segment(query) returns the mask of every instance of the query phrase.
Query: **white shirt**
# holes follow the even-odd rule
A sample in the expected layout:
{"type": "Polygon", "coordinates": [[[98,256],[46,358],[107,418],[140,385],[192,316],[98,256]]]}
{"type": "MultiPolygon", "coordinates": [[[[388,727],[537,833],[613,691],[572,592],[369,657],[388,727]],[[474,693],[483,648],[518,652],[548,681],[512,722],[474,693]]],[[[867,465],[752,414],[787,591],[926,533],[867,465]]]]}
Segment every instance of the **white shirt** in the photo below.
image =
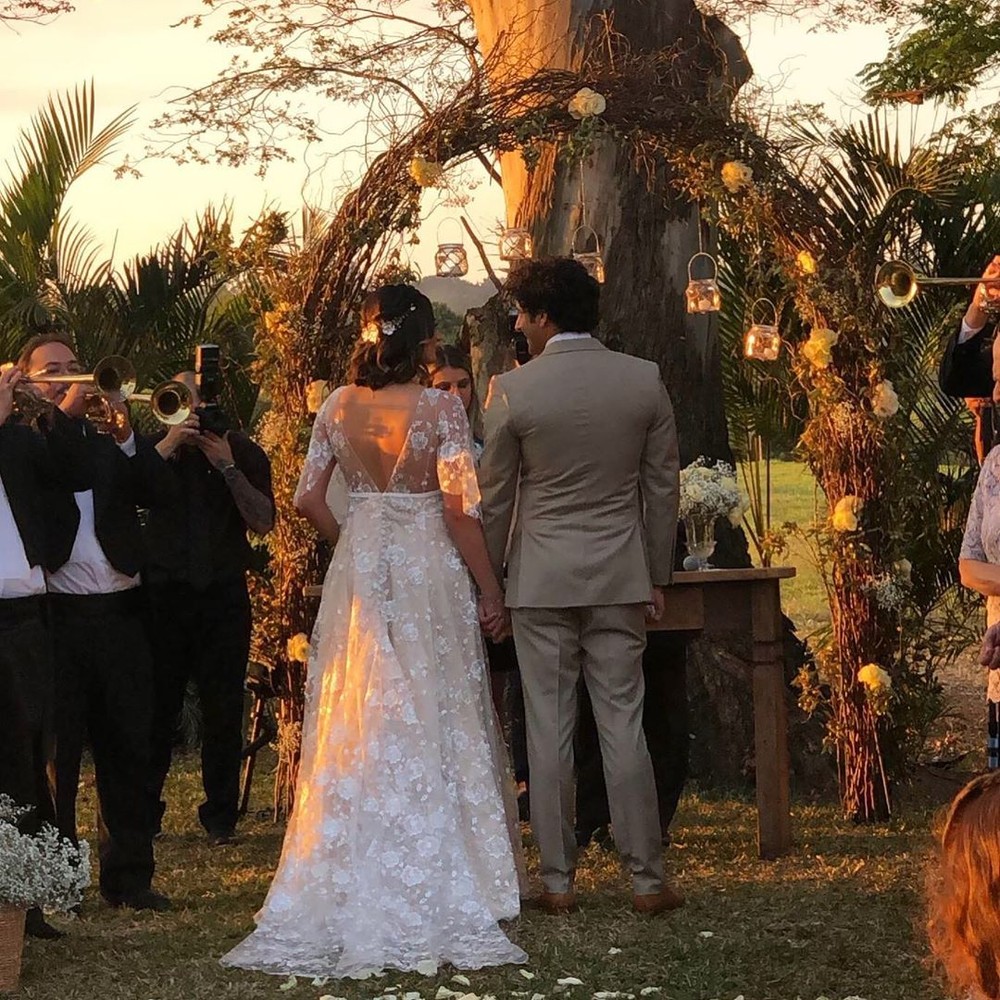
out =
{"type": "Polygon", "coordinates": [[[562,332],[550,338],[546,345],[546,349],[549,344],[561,341],[568,341],[575,340],[590,339],[592,335],[590,333],[568,332],[562,332]]]}
{"type": "Polygon", "coordinates": [[[961,323],[961,327],[957,343],[964,343],[980,332],[984,327],[973,329],[963,317],[961,323]]]}
{"type": "Polygon", "coordinates": [[[23,542],[11,509],[4,485],[0,478],[0,599],[9,599],[45,594],[45,582],[43,570],[40,566],[31,567],[28,562],[23,542]]]}
{"type": "MultiPolygon", "coordinates": [[[[53,593],[80,595],[105,594],[136,588],[140,583],[140,575],[128,576],[118,571],[108,560],[96,536],[93,490],[74,493],[80,516],[78,529],[69,559],[59,570],[48,575],[48,592],[53,593]]],[[[118,446],[130,457],[135,456],[136,448],[134,433],[118,446]]]]}

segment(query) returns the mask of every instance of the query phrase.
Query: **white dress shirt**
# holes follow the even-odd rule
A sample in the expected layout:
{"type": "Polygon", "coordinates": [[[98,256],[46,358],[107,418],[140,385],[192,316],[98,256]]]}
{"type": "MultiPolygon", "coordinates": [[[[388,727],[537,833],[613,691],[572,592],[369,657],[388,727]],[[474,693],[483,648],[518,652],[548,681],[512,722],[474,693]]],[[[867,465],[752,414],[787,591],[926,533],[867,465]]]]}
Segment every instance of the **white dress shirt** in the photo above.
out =
{"type": "Polygon", "coordinates": [[[960,344],[964,343],[980,332],[985,327],[980,327],[977,329],[973,329],[963,317],[961,323],[961,327],[957,342],[960,344]]]}
{"type": "Polygon", "coordinates": [[[40,595],[45,593],[45,582],[43,570],[40,566],[31,567],[28,562],[23,542],[11,509],[8,496],[0,477],[0,600],[40,595]]]}
{"type": "MultiPolygon", "coordinates": [[[[48,592],[53,593],[79,595],[106,594],[135,588],[141,583],[140,575],[128,576],[118,571],[108,560],[96,536],[93,491],[89,490],[73,494],[81,517],[69,560],[55,572],[48,575],[48,592]]],[[[129,458],[136,454],[134,433],[118,445],[129,458]]]]}

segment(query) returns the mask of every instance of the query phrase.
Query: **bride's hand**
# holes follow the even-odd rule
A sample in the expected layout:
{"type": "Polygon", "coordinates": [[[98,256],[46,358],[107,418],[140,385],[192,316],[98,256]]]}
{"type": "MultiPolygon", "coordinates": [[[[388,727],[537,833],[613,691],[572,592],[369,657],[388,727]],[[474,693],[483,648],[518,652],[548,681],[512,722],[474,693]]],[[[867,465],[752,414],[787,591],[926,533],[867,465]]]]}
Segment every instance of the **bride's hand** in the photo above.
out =
{"type": "Polygon", "coordinates": [[[478,604],[478,615],[481,626],[488,636],[496,641],[496,636],[502,634],[507,625],[507,611],[505,605],[503,593],[498,591],[498,593],[480,596],[478,604]]]}

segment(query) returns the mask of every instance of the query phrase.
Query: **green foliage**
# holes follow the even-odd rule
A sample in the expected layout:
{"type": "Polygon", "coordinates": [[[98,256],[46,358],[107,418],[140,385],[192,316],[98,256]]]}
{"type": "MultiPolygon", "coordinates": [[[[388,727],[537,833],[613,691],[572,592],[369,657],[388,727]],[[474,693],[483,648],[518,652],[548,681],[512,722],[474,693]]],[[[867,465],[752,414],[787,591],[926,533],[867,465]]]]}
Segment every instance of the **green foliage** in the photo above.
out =
{"type": "Polygon", "coordinates": [[[943,100],[954,106],[962,105],[972,91],[992,75],[1000,64],[1000,20],[996,4],[988,0],[928,0],[917,5],[912,12],[919,26],[904,37],[882,63],[868,64],[861,73],[861,80],[868,89],[867,99],[873,103],[903,99],[919,103],[926,98],[943,100]]]}
{"type": "MultiPolygon", "coordinates": [[[[248,373],[253,355],[254,314],[238,282],[253,254],[233,244],[229,214],[206,210],[194,225],[186,226],[147,253],[136,257],[115,272],[90,233],[67,217],[63,203],[73,181],[104,161],[129,125],[131,112],[123,112],[101,129],[97,128],[94,88],[86,84],[69,94],[51,98],[20,137],[7,182],[0,191],[0,358],[15,358],[23,342],[38,330],[56,328],[71,333],[83,362],[90,365],[111,354],[126,356],[135,365],[141,389],[193,367],[193,346],[204,342],[219,343],[227,358],[223,404],[242,426],[251,425],[258,392],[248,373]]],[[[244,238],[254,245],[281,238],[268,216],[244,238]]]]}
{"type": "Polygon", "coordinates": [[[446,304],[441,302],[432,302],[437,325],[437,329],[445,342],[449,344],[456,344],[459,339],[463,324],[463,318],[446,304]]]}
{"type": "Polygon", "coordinates": [[[830,744],[838,751],[846,806],[855,816],[879,814],[877,787],[911,767],[941,709],[940,674],[974,638],[968,624],[975,604],[957,585],[957,554],[976,470],[971,450],[971,421],[962,401],[942,396],[935,379],[943,340],[955,327],[964,290],[949,295],[927,290],[907,309],[892,313],[878,304],[870,281],[878,263],[887,256],[902,257],[924,272],[977,275],[1000,243],[996,176],[989,167],[977,174],[955,140],[941,136],[911,148],[901,141],[888,116],[877,114],[854,126],[831,131],[799,123],[779,148],[806,165],[800,189],[779,185],[780,170],[758,171],[752,188],[723,202],[719,210],[722,287],[727,308],[720,320],[728,420],[747,483],[759,509],[748,527],[762,557],[767,556],[769,523],[762,515],[761,440],[779,454],[797,437],[797,451],[808,461],[826,498],[815,522],[783,527],[798,544],[811,551],[831,603],[831,627],[810,637],[816,661],[800,677],[803,708],[826,712],[830,744]],[[764,295],[776,304],[785,345],[778,363],[747,362],[740,357],[742,333],[751,320],[752,302],[764,295]],[[868,662],[888,670],[893,689],[887,702],[859,683],[857,673],[868,662]],[[859,500],[859,524],[839,530],[830,516],[841,498],[859,500]],[[875,401],[890,383],[899,409],[881,413],[875,401]],[[826,351],[803,343],[816,329],[834,344],[826,351]]]}

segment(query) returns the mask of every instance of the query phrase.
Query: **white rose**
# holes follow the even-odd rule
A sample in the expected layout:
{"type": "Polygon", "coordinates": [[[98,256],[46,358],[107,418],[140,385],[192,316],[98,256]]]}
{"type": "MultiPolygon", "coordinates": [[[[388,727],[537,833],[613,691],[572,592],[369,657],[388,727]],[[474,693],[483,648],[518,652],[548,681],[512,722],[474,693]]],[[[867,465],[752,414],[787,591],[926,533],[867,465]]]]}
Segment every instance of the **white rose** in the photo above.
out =
{"type": "Polygon", "coordinates": [[[891,381],[885,379],[873,388],[871,396],[872,408],[874,415],[882,419],[889,419],[899,411],[899,400],[891,381]]]}
{"type": "Polygon", "coordinates": [[[568,112],[575,119],[580,120],[584,118],[602,114],[606,108],[606,100],[603,95],[589,88],[582,88],[573,96],[568,105],[568,112]]]}

